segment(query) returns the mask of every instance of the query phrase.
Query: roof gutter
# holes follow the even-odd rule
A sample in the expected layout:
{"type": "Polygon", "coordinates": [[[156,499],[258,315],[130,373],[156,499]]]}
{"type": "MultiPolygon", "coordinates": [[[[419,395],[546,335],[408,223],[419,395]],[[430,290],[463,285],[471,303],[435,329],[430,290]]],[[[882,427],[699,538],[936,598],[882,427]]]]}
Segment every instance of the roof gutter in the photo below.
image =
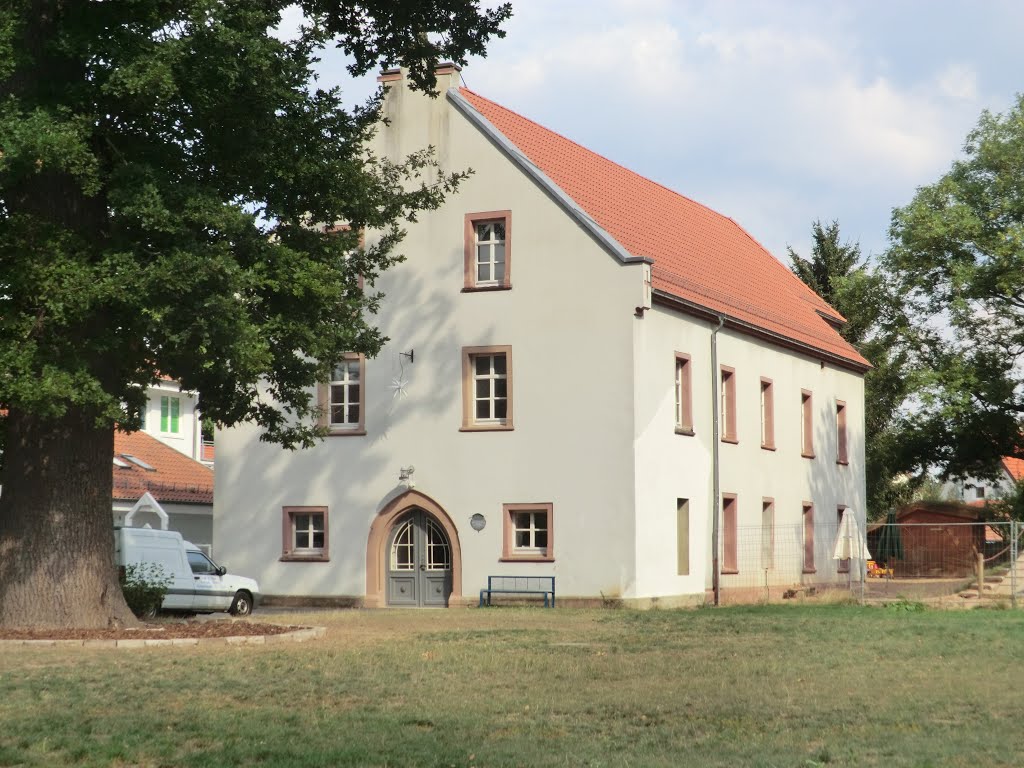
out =
{"type": "Polygon", "coordinates": [[[488,120],[482,115],[459,93],[458,89],[452,88],[447,91],[446,97],[466,118],[486,135],[511,161],[517,165],[580,224],[604,249],[624,264],[644,263],[653,264],[651,257],[635,256],[626,250],[538,167],[514,144],[488,120]]]}
{"type": "Polygon", "coordinates": [[[872,365],[862,363],[796,340],[790,337],[770,331],[749,322],[717,312],[703,305],[679,297],[660,289],[654,289],[653,299],[656,303],[706,319],[714,321],[723,316],[728,326],[745,334],[768,340],[780,346],[792,349],[814,358],[831,362],[838,366],[862,374],[871,369],[872,365]]]}

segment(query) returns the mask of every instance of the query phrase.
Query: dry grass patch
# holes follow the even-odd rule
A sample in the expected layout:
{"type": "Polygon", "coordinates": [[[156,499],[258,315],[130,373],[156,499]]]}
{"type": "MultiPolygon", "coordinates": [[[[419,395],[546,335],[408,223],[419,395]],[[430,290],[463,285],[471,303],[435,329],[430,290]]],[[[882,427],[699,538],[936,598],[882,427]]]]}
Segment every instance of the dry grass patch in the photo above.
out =
{"type": "Polygon", "coordinates": [[[648,612],[521,609],[426,611],[353,611],[281,614],[280,623],[328,626],[326,638],[298,645],[151,649],[126,652],[21,648],[0,658],[0,765],[322,766],[664,766],[691,765],[1016,766],[1019,742],[1013,721],[1024,679],[1018,657],[1024,616],[1014,611],[913,612],[834,605],[787,605],[738,608],[648,612]],[[992,663],[991,675],[978,668],[985,658],[992,663]]]}

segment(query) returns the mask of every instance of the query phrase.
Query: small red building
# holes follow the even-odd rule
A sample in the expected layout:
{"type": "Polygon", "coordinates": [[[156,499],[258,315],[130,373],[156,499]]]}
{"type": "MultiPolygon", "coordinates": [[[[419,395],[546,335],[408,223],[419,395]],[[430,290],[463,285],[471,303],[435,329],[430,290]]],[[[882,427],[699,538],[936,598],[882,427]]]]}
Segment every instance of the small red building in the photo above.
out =
{"type": "MultiPolygon", "coordinates": [[[[972,574],[976,566],[977,554],[985,551],[986,526],[983,519],[984,508],[953,502],[934,502],[918,501],[901,508],[896,516],[903,548],[903,559],[893,559],[892,564],[896,577],[960,577],[972,574]]],[[[879,543],[885,522],[869,524],[867,534],[869,550],[880,561],[879,543]]]]}

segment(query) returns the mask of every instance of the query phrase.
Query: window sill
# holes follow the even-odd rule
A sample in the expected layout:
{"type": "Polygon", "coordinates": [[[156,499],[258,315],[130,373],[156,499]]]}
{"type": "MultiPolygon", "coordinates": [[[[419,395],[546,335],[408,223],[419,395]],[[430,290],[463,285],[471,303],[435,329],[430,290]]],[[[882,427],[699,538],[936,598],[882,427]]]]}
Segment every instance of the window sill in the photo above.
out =
{"type": "Polygon", "coordinates": [[[837,459],[836,464],[842,466],[848,466],[850,461],[842,459],[837,459]]]}
{"type": "Polygon", "coordinates": [[[279,562],[329,562],[330,560],[329,556],[325,554],[316,554],[304,555],[288,553],[280,555],[279,562]]]}
{"type": "Polygon", "coordinates": [[[481,432],[504,431],[513,431],[514,428],[512,424],[481,424],[479,425],[464,425],[458,430],[461,432],[481,432]]]}
{"type": "Polygon", "coordinates": [[[367,431],[363,429],[345,430],[347,429],[330,429],[327,434],[328,437],[364,436],[367,435],[367,431]]]}
{"type": "Polygon", "coordinates": [[[810,453],[802,452],[801,457],[808,459],[812,459],[816,458],[814,453],[810,453]]]}
{"type": "Polygon", "coordinates": [[[721,572],[722,575],[735,575],[739,574],[738,569],[722,569],[721,572]]]}
{"type": "Polygon", "coordinates": [[[738,438],[734,436],[724,436],[721,438],[721,442],[731,444],[738,444],[738,438]]]}
{"type": "Polygon", "coordinates": [[[694,436],[695,432],[692,427],[675,427],[675,434],[682,435],[690,436],[694,436]]]}
{"type": "Polygon", "coordinates": [[[849,574],[851,570],[847,567],[848,568],[839,568],[837,571],[838,574],[849,574]]]}
{"type": "Polygon", "coordinates": [[[504,291],[511,290],[512,286],[510,285],[475,286],[464,286],[461,293],[491,292],[496,291],[504,291]]]}
{"type": "Polygon", "coordinates": [[[812,567],[810,568],[804,567],[802,571],[803,574],[816,574],[816,568],[812,567]]]}
{"type": "Polygon", "coordinates": [[[543,563],[554,562],[555,558],[553,556],[527,555],[522,556],[510,555],[504,555],[499,558],[499,562],[532,562],[543,563]]]}
{"type": "Polygon", "coordinates": [[[762,444],[761,447],[763,450],[772,451],[772,452],[776,451],[776,446],[773,444],[762,444]]]}

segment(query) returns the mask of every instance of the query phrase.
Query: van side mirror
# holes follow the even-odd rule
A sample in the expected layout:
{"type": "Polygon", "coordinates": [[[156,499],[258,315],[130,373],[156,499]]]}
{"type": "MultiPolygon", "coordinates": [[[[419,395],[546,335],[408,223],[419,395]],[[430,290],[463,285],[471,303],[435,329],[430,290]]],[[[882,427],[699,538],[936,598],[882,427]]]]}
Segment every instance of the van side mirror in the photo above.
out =
{"type": "Polygon", "coordinates": [[[218,566],[216,570],[216,574],[219,576],[224,576],[226,573],[226,567],[224,566],[218,566]]]}

